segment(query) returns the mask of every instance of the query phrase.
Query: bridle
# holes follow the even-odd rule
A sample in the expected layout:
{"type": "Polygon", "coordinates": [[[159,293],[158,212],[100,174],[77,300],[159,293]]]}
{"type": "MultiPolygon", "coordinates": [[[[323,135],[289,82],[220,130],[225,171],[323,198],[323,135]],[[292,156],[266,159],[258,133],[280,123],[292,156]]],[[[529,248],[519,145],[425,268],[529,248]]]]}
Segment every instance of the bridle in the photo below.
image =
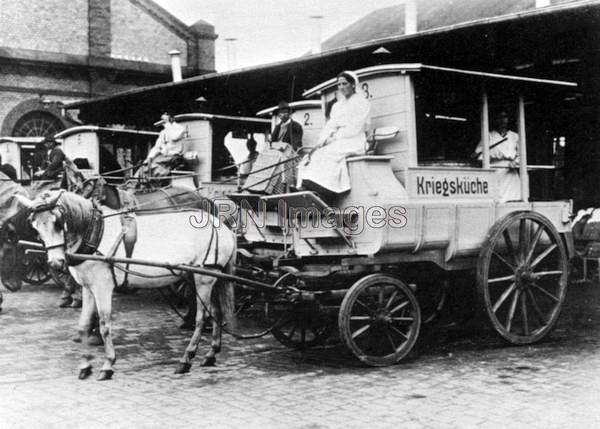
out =
{"type": "MultiPolygon", "coordinates": [[[[78,247],[74,252],[80,254],[94,254],[98,247],[102,238],[104,229],[104,222],[102,212],[97,208],[93,206],[90,216],[86,220],[87,228],[85,232],[81,237],[81,241],[78,247]]],[[[65,225],[64,214],[64,208],[59,203],[60,198],[65,191],[63,189],[58,196],[51,202],[46,202],[32,209],[31,215],[47,211],[51,211],[58,207],[61,214],[60,219],[56,221],[62,223],[63,241],[53,245],[43,247],[47,251],[54,249],[61,248],[67,251],[67,243],[65,237],[66,230],[64,226],[65,225]]],[[[72,266],[79,265],[84,260],[73,260],[66,255],[68,265],[72,266]]]]}

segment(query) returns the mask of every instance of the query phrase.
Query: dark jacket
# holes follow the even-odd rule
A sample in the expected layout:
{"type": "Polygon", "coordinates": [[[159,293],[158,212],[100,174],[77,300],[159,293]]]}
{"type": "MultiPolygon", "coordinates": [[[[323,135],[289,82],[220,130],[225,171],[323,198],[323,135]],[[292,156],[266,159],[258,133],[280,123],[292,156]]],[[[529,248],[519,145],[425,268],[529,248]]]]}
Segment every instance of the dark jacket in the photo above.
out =
{"type": "Polygon", "coordinates": [[[282,141],[291,144],[294,150],[298,151],[297,150],[302,147],[302,141],[303,131],[302,127],[297,121],[291,120],[290,124],[282,138],[279,138],[280,124],[276,125],[271,135],[271,139],[273,142],[278,141],[282,141]]]}
{"type": "Polygon", "coordinates": [[[11,180],[16,181],[17,179],[17,173],[15,168],[11,165],[7,163],[0,165],[0,172],[1,172],[8,176],[11,180]]]}
{"type": "Polygon", "coordinates": [[[54,147],[49,154],[45,160],[45,168],[44,172],[42,176],[43,179],[55,179],[59,176],[63,169],[63,162],[66,157],[64,153],[60,147],[54,147]]]}

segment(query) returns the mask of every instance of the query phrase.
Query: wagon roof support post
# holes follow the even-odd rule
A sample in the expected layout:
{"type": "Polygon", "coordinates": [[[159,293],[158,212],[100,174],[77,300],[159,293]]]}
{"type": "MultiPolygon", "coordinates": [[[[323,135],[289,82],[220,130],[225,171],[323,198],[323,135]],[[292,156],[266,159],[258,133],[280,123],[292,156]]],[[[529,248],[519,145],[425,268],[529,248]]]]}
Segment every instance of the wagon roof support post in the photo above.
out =
{"type": "Polygon", "coordinates": [[[490,168],[489,134],[489,121],[488,102],[488,98],[486,90],[484,86],[482,90],[481,107],[481,131],[482,153],[482,166],[485,170],[490,168]]]}
{"type": "Polygon", "coordinates": [[[519,170],[522,201],[529,202],[529,180],[527,166],[526,134],[525,123],[525,106],[523,93],[518,95],[518,122],[519,144],[519,170]]]}

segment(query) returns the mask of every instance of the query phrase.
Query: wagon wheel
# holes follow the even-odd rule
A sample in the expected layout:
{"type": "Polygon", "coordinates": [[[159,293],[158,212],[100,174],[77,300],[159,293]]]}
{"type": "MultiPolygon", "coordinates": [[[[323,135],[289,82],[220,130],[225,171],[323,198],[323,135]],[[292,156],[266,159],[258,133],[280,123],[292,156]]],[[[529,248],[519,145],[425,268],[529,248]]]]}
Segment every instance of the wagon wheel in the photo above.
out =
{"type": "Polygon", "coordinates": [[[287,347],[297,349],[304,349],[316,346],[322,344],[331,334],[333,324],[331,318],[323,314],[317,309],[313,303],[300,303],[287,309],[276,324],[271,329],[272,334],[279,342],[287,347]]]}
{"type": "Polygon", "coordinates": [[[23,260],[24,268],[24,275],[23,280],[29,284],[34,285],[40,285],[48,281],[51,277],[47,261],[46,255],[38,253],[28,253],[23,260]]]}
{"type": "Polygon", "coordinates": [[[342,302],[339,312],[339,324],[340,334],[345,343],[358,359],[371,366],[384,366],[397,363],[411,351],[417,339],[421,324],[421,314],[417,300],[411,289],[401,281],[391,276],[380,274],[371,274],[357,281],[346,294],[342,302]]]}
{"type": "MultiPolygon", "coordinates": [[[[267,306],[269,318],[276,321],[271,330],[272,334],[279,342],[287,347],[297,349],[304,349],[316,346],[321,344],[331,335],[333,322],[331,318],[321,312],[317,304],[313,302],[309,302],[289,303],[286,298],[279,302],[276,300],[267,306]]],[[[298,286],[298,270],[287,267],[282,267],[285,272],[274,285],[281,288],[287,286],[293,287],[298,286]]]]}
{"type": "Polygon", "coordinates": [[[477,272],[478,293],[491,324],[498,334],[513,344],[530,344],[543,338],[553,327],[559,316],[560,310],[565,298],[568,272],[568,262],[564,244],[558,232],[547,218],[535,212],[523,211],[508,214],[493,226],[484,243],[479,256],[477,272]]]}

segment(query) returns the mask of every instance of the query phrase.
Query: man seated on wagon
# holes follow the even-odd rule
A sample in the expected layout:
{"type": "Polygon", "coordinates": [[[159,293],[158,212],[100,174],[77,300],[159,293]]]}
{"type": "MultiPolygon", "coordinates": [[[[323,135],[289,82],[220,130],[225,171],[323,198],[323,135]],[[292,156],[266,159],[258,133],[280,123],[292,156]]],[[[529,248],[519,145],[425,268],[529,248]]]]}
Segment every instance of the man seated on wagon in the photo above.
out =
{"type": "Polygon", "coordinates": [[[291,118],[292,110],[288,103],[285,101],[281,101],[274,113],[279,117],[280,121],[274,128],[271,134],[271,142],[284,142],[290,144],[297,153],[302,147],[303,130],[302,125],[295,121],[291,118]]]}
{"type": "MultiPolygon", "coordinates": [[[[501,202],[521,200],[521,194],[520,181],[518,169],[519,159],[519,135],[508,129],[509,120],[506,110],[500,110],[494,115],[493,122],[493,127],[489,133],[489,143],[490,163],[491,167],[497,169],[496,174],[498,179],[499,201],[501,202]]],[[[482,143],[480,142],[475,150],[474,156],[481,161],[483,157],[482,152],[482,143]]]]}
{"type": "Polygon", "coordinates": [[[136,173],[136,177],[146,176],[155,177],[162,177],[169,176],[172,170],[183,163],[183,154],[184,150],[183,141],[186,131],[185,127],[176,123],[170,114],[164,113],[161,117],[163,128],[158,137],[154,146],[149,153],[143,164],[142,168],[136,173]]]}
{"type": "Polygon", "coordinates": [[[350,180],[346,162],[348,156],[365,153],[366,143],[365,127],[368,120],[370,109],[369,103],[364,96],[356,93],[358,78],[354,72],[346,71],[338,74],[338,100],[332,107],[330,117],[322,131],[315,149],[301,161],[298,170],[298,188],[305,188],[314,190],[322,194],[339,194],[350,190],[350,180]]]}
{"type": "Polygon", "coordinates": [[[58,179],[63,170],[63,162],[65,161],[66,157],[61,148],[57,146],[56,140],[53,137],[49,136],[44,139],[43,143],[45,152],[41,153],[42,161],[41,170],[37,171],[34,175],[36,178],[44,180],[54,180],[58,179]]]}

